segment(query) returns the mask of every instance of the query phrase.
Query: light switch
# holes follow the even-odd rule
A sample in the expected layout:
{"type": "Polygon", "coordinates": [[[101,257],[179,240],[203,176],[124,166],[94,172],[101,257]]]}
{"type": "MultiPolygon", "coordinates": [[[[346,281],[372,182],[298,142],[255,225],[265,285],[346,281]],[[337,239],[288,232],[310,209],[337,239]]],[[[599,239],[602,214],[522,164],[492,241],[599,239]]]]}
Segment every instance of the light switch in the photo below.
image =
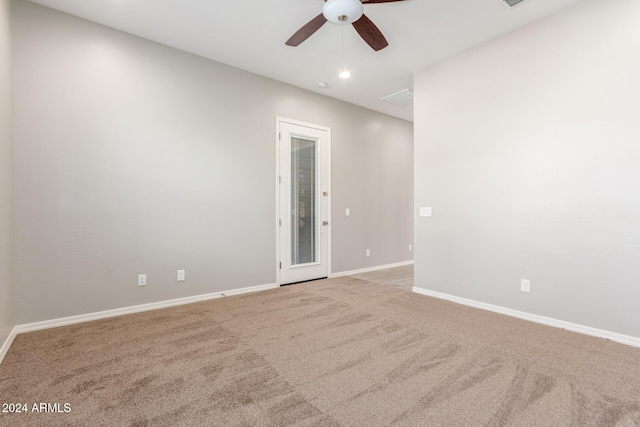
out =
{"type": "Polygon", "coordinates": [[[345,216],[349,217],[350,215],[350,208],[346,208],[345,211],[345,216]]]}
{"type": "Polygon", "coordinates": [[[430,207],[420,207],[419,213],[420,217],[431,217],[432,215],[432,208],[430,207]]]}

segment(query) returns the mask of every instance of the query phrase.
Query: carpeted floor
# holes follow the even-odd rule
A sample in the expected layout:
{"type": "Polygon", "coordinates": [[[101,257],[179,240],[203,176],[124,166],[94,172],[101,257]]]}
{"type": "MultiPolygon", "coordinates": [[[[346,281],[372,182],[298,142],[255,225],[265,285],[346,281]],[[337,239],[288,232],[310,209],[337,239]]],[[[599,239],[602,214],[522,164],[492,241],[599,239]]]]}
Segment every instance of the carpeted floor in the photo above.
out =
{"type": "Polygon", "coordinates": [[[0,368],[0,403],[27,403],[29,413],[0,414],[1,426],[385,426],[640,426],[640,349],[634,348],[414,294],[405,290],[348,276],[99,321],[18,335],[0,368]],[[58,403],[60,412],[32,412],[33,403],[58,403]]]}

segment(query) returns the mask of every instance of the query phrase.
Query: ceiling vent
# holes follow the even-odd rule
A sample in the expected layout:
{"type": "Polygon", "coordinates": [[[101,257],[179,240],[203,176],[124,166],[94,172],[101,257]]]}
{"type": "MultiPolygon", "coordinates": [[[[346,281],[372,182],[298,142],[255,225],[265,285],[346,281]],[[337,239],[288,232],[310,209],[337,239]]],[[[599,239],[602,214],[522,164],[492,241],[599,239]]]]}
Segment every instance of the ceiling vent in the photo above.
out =
{"type": "Polygon", "coordinates": [[[501,0],[509,7],[513,7],[527,0],[501,0]]]}
{"type": "Polygon", "coordinates": [[[412,105],[413,105],[413,93],[410,89],[406,89],[401,91],[385,97],[381,98],[380,100],[402,107],[406,107],[412,105]]]}

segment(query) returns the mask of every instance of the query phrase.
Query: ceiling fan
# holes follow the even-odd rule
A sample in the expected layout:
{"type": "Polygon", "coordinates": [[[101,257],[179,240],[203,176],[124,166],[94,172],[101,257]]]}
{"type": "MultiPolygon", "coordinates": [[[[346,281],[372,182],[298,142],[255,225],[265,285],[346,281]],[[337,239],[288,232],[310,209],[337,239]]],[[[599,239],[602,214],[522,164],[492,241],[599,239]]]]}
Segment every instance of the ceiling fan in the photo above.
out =
{"type": "Polygon", "coordinates": [[[368,4],[394,2],[404,0],[325,0],[322,13],[318,15],[302,27],[287,40],[285,44],[291,46],[297,46],[303,42],[318,30],[327,21],[340,25],[352,24],[357,32],[368,45],[377,52],[389,45],[379,28],[363,13],[364,8],[362,3],[370,3],[368,4]]]}

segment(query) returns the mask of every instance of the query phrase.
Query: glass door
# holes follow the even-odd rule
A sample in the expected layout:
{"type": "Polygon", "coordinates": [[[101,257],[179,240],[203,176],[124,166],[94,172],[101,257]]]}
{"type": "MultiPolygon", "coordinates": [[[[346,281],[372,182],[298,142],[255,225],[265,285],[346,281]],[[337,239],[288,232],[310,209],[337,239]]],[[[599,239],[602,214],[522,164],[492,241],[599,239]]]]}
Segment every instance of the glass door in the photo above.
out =
{"type": "Polygon", "coordinates": [[[327,158],[328,130],[311,125],[307,126],[298,122],[278,121],[279,137],[278,141],[279,159],[279,178],[278,182],[279,210],[278,226],[279,230],[279,269],[280,284],[285,284],[327,277],[329,272],[328,251],[329,228],[328,165],[327,158]]]}

